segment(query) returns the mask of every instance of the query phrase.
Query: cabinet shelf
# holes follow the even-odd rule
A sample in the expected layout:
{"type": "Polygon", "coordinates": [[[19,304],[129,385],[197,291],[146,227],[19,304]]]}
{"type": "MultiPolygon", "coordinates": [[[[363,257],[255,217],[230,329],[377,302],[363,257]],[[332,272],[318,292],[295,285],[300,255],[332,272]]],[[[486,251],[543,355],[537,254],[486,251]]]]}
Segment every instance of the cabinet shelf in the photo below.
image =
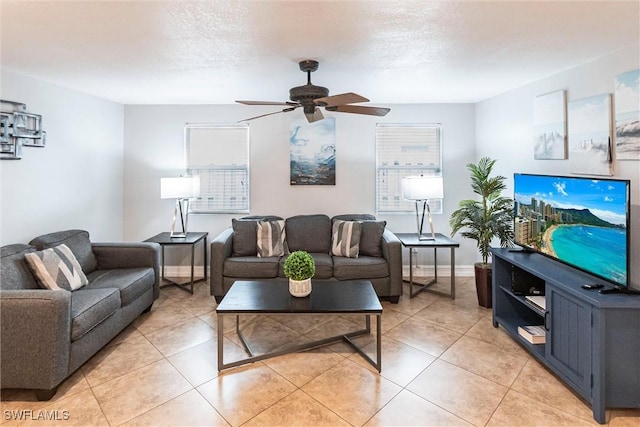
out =
{"type": "Polygon", "coordinates": [[[493,325],[502,327],[509,335],[558,376],[571,388],[592,405],[594,419],[601,423],[605,422],[606,408],[640,408],[640,367],[636,360],[640,351],[640,336],[637,332],[637,327],[640,323],[640,298],[631,296],[605,295],[582,289],[581,284],[596,281],[594,277],[538,254],[517,252],[493,248],[492,252],[493,258],[493,325]],[[545,292],[546,310],[541,309],[513,292],[514,278],[524,274],[543,284],[545,292]],[[546,334],[545,344],[532,344],[518,334],[518,326],[545,324],[546,334]]]}

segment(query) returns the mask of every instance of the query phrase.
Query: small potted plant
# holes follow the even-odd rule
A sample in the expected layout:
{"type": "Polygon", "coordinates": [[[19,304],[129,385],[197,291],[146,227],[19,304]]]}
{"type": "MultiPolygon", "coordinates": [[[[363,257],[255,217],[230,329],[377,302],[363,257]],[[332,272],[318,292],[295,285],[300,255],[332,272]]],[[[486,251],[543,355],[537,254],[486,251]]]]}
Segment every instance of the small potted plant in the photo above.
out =
{"type": "Polygon", "coordinates": [[[311,284],[311,279],[315,273],[315,263],[310,254],[305,251],[293,251],[286,259],[284,265],[284,275],[289,278],[289,290],[291,294],[296,297],[304,297],[310,294],[312,289],[311,284]]]}
{"type": "Polygon", "coordinates": [[[459,204],[459,209],[452,213],[449,223],[452,229],[452,236],[462,229],[461,235],[476,241],[483,262],[474,264],[475,270],[476,287],[479,304],[488,308],[492,307],[491,290],[491,265],[488,260],[490,255],[490,246],[493,239],[498,239],[502,247],[513,246],[513,199],[501,196],[502,191],[506,188],[504,176],[490,176],[496,161],[485,156],[476,164],[467,164],[467,168],[471,174],[472,188],[475,193],[480,196],[480,200],[462,200],[459,204]]]}

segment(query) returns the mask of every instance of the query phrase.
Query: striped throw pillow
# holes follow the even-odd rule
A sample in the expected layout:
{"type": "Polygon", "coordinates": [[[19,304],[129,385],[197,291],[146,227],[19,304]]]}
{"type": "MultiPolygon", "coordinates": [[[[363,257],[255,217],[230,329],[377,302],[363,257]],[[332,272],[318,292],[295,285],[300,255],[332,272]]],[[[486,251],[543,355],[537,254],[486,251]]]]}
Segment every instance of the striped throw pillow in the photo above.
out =
{"type": "Polygon", "coordinates": [[[25,254],[25,259],[29,267],[42,287],[47,289],[73,291],[78,289],[88,284],[88,280],[75,256],[65,244],[62,244],[57,246],[40,251],[25,254]]]}
{"type": "Polygon", "coordinates": [[[333,222],[332,233],[332,255],[353,258],[358,258],[359,252],[359,247],[361,231],[361,223],[357,221],[348,221],[336,220],[333,222]]]}
{"type": "Polygon", "coordinates": [[[279,220],[277,221],[258,221],[257,226],[257,255],[262,258],[269,257],[283,256],[285,253],[284,245],[285,241],[285,220],[279,220]]]}

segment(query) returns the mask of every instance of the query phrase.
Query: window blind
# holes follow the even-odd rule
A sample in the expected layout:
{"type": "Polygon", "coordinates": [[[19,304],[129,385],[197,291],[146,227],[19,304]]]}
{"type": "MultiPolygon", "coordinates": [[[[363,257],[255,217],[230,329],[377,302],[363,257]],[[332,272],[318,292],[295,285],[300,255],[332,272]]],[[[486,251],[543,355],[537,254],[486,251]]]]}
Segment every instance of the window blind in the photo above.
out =
{"type": "Polygon", "coordinates": [[[186,124],[185,129],[185,153],[188,174],[200,176],[200,196],[190,203],[190,213],[244,213],[249,212],[249,196],[250,192],[249,177],[249,128],[247,124],[236,125],[186,124]]]}
{"type": "MultiPolygon", "coordinates": [[[[376,209],[378,214],[414,212],[415,208],[415,203],[402,197],[401,185],[402,177],[414,175],[441,175],[442,168],[441,141],[441,124],[378,124],[376,128],[376,209]]],[[[442,200],[430,200],[429,203],[432,213],[442,213],[442,200]]]]}

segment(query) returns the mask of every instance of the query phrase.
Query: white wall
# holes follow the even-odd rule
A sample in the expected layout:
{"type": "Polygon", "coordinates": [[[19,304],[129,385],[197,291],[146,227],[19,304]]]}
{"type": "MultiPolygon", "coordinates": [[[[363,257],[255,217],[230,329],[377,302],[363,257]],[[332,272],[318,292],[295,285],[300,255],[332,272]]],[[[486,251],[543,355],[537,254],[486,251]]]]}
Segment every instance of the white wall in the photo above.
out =
{"type": "MultiPolygon", "coordinates": [[[[570,175],[569,160],[534,160],[533,151],[533,104],[536,96],[562,89],[567,90],[567,102],[596,95],[614,92],[614,76],[640,68],[640,46],[636,46],[547,78],[476,104],[476,157],[489,156],[497,159],[496,172],[509,177],[509,187],[507,194],[513,193],[513,172],[570,175]]],[[[640,289],[640,161],[615,161],[614,166],[614,178],[631,179],[632,222],[631,227],[631,270],[630,279],[634,287],[640,289]]]]}
{"type": "MultiPolygon", "coordinates": [[[[423,105],[390,105],[392,111],[384,118],[336,113],[336,186],[293,186],[289,184],[289,126],[292,115],[302,112],[275,115],[250,122],[251,214],[272,214],[286,217],[298,214],[324,213],[330,216],[342,213],[375,213],[375,127],[377,122],[396,123],[443,123],[443,170],[445,178],[445,195],[444,214],[433,217],[437,231],[449,234],[448,218],[461,198],[471,196],[463,165],[475,159],[475,125],[474,104],[427,104],[423,105]]],[[[136,106],[125,106],[125,148],[124,233],[127,240],[142,240],[169,229],[174,201],[160,199],[160,178],[164,176],[177,176],[184,167],[183,144],[183,128],[185,123],[234,123],[240,119],[276,110],[278,108],[250,107],[237,105],[189,106],[136,106]]],[[[211,239],[231,224],[231,218],[242,215],[190,215],[189,231],[208,231],[211,239]]],[[[387,220],[390,229],[396,232],[415,232],[415,215],[393,215],[379,218],[387,220]]],[[[476,259],[475,246],[470,242],[464,242],[455,259],[459,265],[472,264],[476,259]]],[[[438,263],[448,263],[448,255],[443,252],[438,263]]],[[[179,263],[183,261],[169,258],[168,264],[179,263]]],[[[428,258],[423,263],[433,264],[428,258]]]]}
{"type": "Polygon", "coordinates": [[[93,241],[115,241],[123,239],[123,135],[124,109],[122,105],[70,90],[2,69],[0,73],[0,91],[2,99],[25,103],[29,112],[41,114],[43,118],[43,129],[47,131],[46,148],[23,148],[23,158],[19,160],[0,160],[1,190],[1,213],[0,244],[27,243],[33,238],[41,234],[73,228],[87,229],[93,241]]]}

